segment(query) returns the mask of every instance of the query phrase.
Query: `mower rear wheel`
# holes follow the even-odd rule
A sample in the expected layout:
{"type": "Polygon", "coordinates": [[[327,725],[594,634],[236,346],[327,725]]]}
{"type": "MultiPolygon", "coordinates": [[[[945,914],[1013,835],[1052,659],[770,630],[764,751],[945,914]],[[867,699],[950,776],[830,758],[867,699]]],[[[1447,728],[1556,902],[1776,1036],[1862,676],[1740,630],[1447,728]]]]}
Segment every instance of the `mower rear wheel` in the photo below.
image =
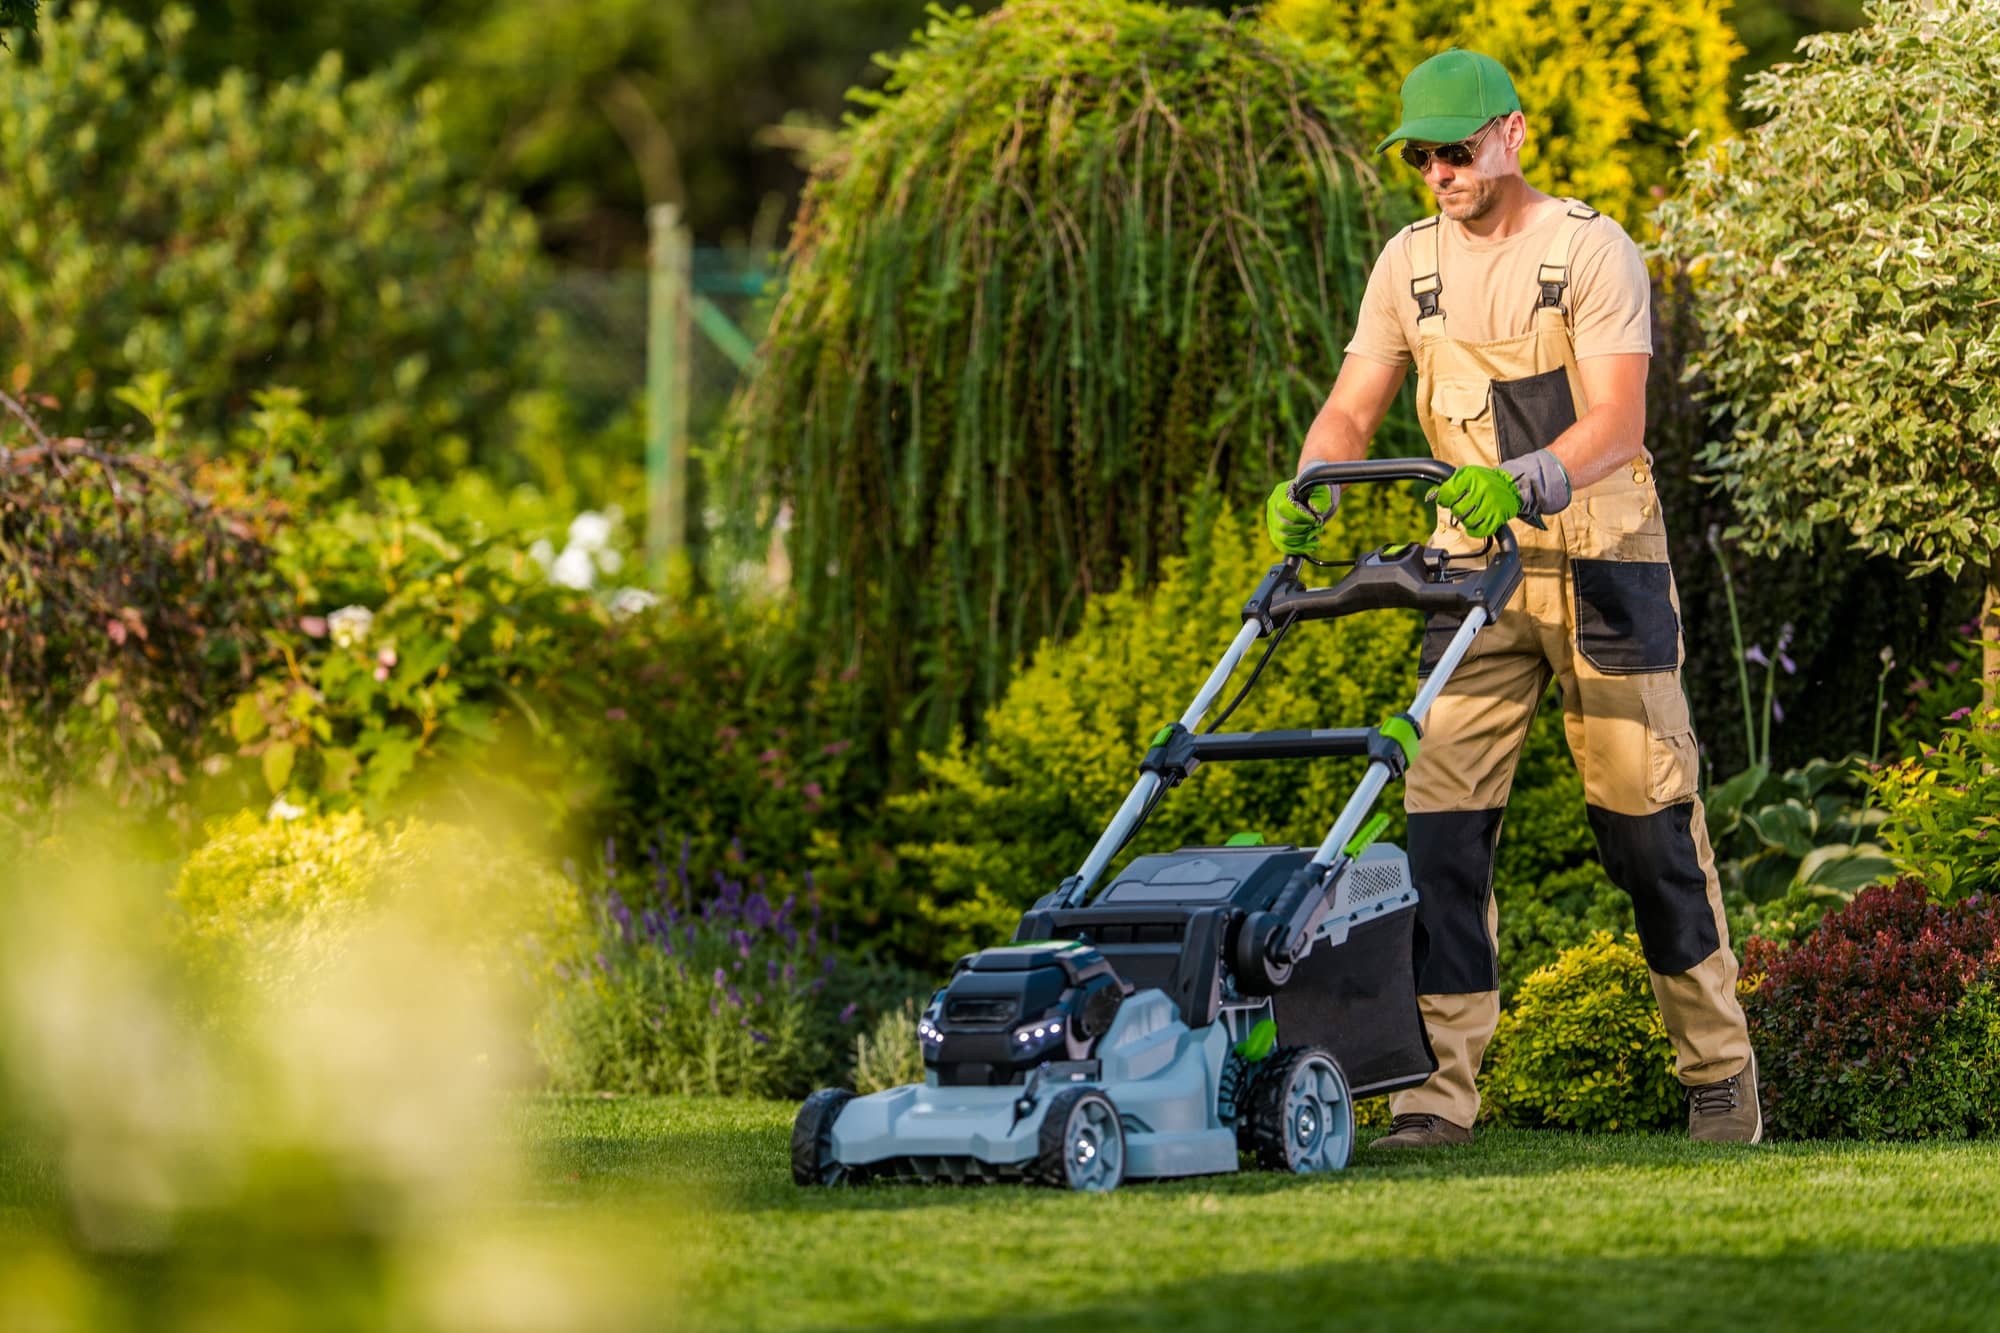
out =
{"type": "Polygon", "coordinates": [[[1354,1109],[1346,1078],[1332,1055],[1319,1047],[1295,1047],[1276,1050],[1255,1071],[1244,1124],[1249,1146],[1261,1167],[1300,1173],[1340,1170],[1347,1166],[1355,1140],[1354,1109]]]}
{"type": "Polygon", "coordinates": [[[815,1092],[803,1103],[796,1117],[791,1139],[792,1176],[799,1186],[827,1186],[859,1182],[863,1173],[835,1160],[831,1139],[832,1128],[840,1112],[856,1094],[845,1089],[829,1088],[815,1092]]]}
{"type": "Polygon", "coordinates": [[[1040,1129],[1033,1176],[1040,1184],[1082,1191],[1101,1192],[1115,1189],[1124,1178],[1125,1144],[1121,1122],[1115,1106],[1104,1092],[1071,1087],[1054,1095],[1040,1129]]]}

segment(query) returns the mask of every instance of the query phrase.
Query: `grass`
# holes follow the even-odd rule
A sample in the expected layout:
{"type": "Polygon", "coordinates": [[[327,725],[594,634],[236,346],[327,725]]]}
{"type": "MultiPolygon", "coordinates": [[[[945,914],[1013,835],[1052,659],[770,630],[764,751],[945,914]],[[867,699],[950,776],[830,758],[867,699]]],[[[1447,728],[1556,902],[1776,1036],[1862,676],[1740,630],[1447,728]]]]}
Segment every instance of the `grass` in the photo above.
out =
{"type": "Polygon", "coordinates": [[[789,1179],[787,1141],[794,1105],[774,1102],[548,1098],[519,1103],[512,1124],[535,1161],[523,1202],[539,1216],[650,1209],[658,1239],[655,1262],[676,1273],[674,1327],[797,1329],[838,1327],[1076,1329],[1138,1326],[1228,1330],[1278,1327],[1399,1328],[2000,1328],[2000,1145],[1773,1144],[1751,1149],[1701,1147],[1669,1135],[1589,1136],[1490,1130],[1471,1148],[1375,1161],[1363,1149],[1347,1172],[1314,1179],[1256,1173],[1127,1186],[1106,1197],[1022,1188],[877,1186],[801,1191],[789,1179]]]}

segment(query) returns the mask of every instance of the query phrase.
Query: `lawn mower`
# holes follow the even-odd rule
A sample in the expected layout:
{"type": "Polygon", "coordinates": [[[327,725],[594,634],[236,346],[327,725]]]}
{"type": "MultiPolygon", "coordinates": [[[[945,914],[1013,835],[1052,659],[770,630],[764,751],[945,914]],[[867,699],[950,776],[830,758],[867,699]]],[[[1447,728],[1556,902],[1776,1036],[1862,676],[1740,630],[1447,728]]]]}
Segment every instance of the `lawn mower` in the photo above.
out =
{"type": "MultiPolygon", "coordinates": [[[[1416,754],[1423,718],[1482,628],[1497,616],[1522,579],[1518,546],[1506,528],[1471,555],[1411,543],[1380,548],[1340,564],[1348,571],[1329,587],[1304,587],[1299,555],[1270,568],[1242,611],[1242,626],[1180,720],[1154,736],[1134,786],[1078,870],[1023,914],[1012,942],[964,956],[918,1020],[925,1081],[860,1097],[842,1088],[817,1091],[801,1105],[790,1141],[795,1182],[816,1187],[887,1178],[954,1182],[1022,1180],[1097,1192],[1128,1180],[1236,1171],[1243,1151],[1265,1168],[1313,1173],[1344,1168],[1354,1143],[1354,1099],[1417,1085],[1437,1068],[1415,999],[1415,894],[1403,851],[1375,840],[1389,817],[1370,810],[1416,754]],[[1391,607],[1426,612],[1432,639],[1450,636],[1408,709],[1370,727],[1220,733],[1293,625],[1391,607]],[[1369,760],[1359,784],[1318,848],[1262,844],[1254,834],[1134,858],[1094,897],[1092,891],[1165,793],[1207,762],[1338,757],[1369,760]],[[1243,687],[1207,731],[1196,730],[1257,638],[1270,641],[1243,687]]],[[[1306,506],[1313,486],[1446,479],[1452,469],[1429,458],[1313,464],[1293,483],[1293,500],[1306,506]]]]}

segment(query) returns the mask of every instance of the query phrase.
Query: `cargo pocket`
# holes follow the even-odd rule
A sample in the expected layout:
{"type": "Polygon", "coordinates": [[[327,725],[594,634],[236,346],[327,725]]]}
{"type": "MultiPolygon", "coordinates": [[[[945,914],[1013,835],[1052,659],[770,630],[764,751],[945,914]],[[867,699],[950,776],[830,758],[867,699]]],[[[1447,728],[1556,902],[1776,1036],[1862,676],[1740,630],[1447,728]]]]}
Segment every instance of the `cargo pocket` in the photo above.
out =
{"type": "Polygon", "coordinates": [[[1695,794],[1698,772],[1697,749],[1685,696],[1677,681],[1661,681],[1658,688],[1649,688],[1641,695],[1647,724],[1648,798],[1657,805],[1667,806],[1686,801],[1695,794]]]}
{"type": "Polygon", "coordinates": [[[1679,666],[1680,629],[1673,603],[1671,569],[1667,562],[1575,558],[1571,562],[1575,594],[1576,649],[1593,667],[1605,674],[1631,674],[1672,670],[1679,666]]]}
{"type": "Polygon", "coordinates": [[[1523,379],[1492,382],[1492,402],[1498,455],[1502,461],[1519,458],[1550,444],[1578,420],[1565,369],[1559,368],[1523,379]]]}

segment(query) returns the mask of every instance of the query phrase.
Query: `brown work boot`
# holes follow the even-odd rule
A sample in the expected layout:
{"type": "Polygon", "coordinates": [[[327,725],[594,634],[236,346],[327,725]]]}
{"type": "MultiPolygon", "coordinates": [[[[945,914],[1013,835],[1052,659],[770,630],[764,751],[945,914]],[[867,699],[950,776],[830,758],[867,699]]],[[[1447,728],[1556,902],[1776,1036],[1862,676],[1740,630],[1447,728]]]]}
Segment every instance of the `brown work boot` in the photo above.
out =
{"type": "Polygon", "coordinates": [[[1393,1116],[1390,1133],[1374,1140],[1370,1147],[1380,1149],[1432,1148],[1469,1145],[1473,1139],[1473,1131],[1437,1115],[1421,1113],[1407,1113],[1393,1116]]]}
{"type": "Polygon", "coordinates": [[[1689,1137],[1697,1142],[1754,1144],[1761,1141],[1763,1127],[1754,1053],[1739,1075],[1713,1083],[1688,1087],[1689,1115],[1689,1137]]]}

